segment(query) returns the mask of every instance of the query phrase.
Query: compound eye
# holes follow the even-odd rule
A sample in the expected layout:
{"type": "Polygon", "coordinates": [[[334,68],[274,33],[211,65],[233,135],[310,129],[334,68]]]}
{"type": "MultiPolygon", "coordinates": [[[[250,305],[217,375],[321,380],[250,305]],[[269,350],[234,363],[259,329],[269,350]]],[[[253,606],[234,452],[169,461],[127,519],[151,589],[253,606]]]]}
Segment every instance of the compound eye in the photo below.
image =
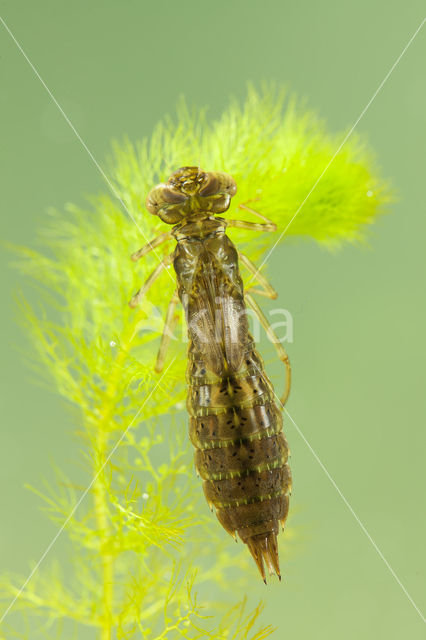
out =
{"type": "Polygon", "coordinates": [[[237,191],[237,187],[236,183],[232,177],[226,174],[222,174],[224,178],[224,189],[225,193],[229,195],[231,198],[235,195],[237,191]]]}
{"type": "Polygon", "coordinates": [[[149,192],[145,202],[145,205],[150,214],[158,215],[158,210],[162,203],[162,193],[165,186],[163,185],[159,185],[153,189],[149,192]]]}
{"type": "Polygon", "coordinates": [[[187,198],[183,195],[175,192],[170,189],[165,185],[160,184],[150,191],[145,202],[147,210],[154,215],[160,215],[160,209],[166,209],[170,206],[183,204],[187,198]]]}
{"type": "Polygon", "coordinates": [[[183,204],[187,200],[187,196],[183,194],[177,192],[169,188],[165,188],[163,191],[163,199],[164,203],[172,205],[178,205],[183,204]]]}
{"type": "Polygon", "coordinates": [[[200,190],[199,195],[203,197],[207,197],[221,194],[225,195],[226,194],[232,197],[237,192],[236,184],[232,177],[225,173],[218,172],[206,173],[207,180],[200,190]]]}
{"type": "Polygon", "coordinates": [[[219,192],[220,184],[216,173],[206,173],[206,181],[199,191],[199,196],[206,197],[217,194],[219,192]]]}

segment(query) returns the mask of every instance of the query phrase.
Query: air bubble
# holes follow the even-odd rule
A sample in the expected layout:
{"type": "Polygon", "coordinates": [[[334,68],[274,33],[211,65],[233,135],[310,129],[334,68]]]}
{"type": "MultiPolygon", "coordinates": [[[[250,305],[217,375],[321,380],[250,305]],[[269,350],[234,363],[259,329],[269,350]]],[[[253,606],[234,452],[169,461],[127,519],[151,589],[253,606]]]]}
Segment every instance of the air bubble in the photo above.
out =
{"type": "Polygon", "coordinates": [[[116,342],[114,341],[110,341],[110,345],[111,347],[115,347],[116,346],[116,342]]]}
{"type": "Polygon", "coordinates": [[[146,500],[149,498],[149,494],[145,493],[143,493],[142,496],[143,499],[146,500]]]}

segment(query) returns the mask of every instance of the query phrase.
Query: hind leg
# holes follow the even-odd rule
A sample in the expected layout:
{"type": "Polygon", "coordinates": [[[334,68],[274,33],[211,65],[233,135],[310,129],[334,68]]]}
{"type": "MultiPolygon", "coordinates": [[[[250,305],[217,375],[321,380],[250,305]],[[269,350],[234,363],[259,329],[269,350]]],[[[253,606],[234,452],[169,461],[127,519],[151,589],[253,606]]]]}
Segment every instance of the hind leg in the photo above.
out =
{"type": "Polygon", "coordinates": [[[289,394],[291,382],[291,369],[289,359],[287,353],[276,335],[269,322],[257,303],[248,292],[244,295],[248,305],[254,311],[269,338],[274,345],[279,358],[285,366],[286,370],[286,381],[284,391],[282,397],[279,399],[283,407],[287,400],[289,394]]]}

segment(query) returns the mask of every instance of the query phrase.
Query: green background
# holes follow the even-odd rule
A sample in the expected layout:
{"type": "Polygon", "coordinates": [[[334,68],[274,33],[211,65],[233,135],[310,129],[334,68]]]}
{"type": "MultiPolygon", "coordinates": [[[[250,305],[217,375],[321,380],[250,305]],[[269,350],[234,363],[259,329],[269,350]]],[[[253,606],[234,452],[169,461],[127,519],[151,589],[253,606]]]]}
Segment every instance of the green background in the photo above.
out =
{"type": "MultiPolygon", "coordinates": [[[[333,256],[309,242],[283,240],[269,260],[269,277],[295,320],[295,341],[289,347],[295,382],[287,409],[418,606],[424,598],[424,501],[425,344],[426,304],[424,295],[426,99],[424,76],[426,32],[423,28],[357,127],[374,148],[384,175],[392,180],[400,199],[373,228],[368,248],[348,247],[333,256]]],[[[194,105],[209,105],[212,118],[227,106],[230,94],[243,98],[247,81],[277,80],[307,99],[335,132],[353,124],[425,15],[423,1],[255,1],[178,2],[112,1],[32,2],[1,2],[2,16],[100,164],[109,154],[111,138],[148,136],[159,117],[171,112],[181,93],[194,105]]],[[[294,536],[289,553],[283,553],[284,583],[247,582],[252,599],[265,599],[263,622],[278,626],[277,638],[420,638],[424,632],[421,618],[288,418],[285,429],[291,445],[294,486],[290,523],[294,536]]],[[[8,266],[10,255],[2,258],[1,420],[0,474],[1,487],[0,569],[24,573],[40,556],[57,530],[40,510],[40,501],[23,487],[52,477],[52,461],[74,478],[80,477],[76,415],[55,394],[37,387],[19,352],[25,343],[17,322],[14,293],[29,286],[8,266]]],[[[47,207],[83,201],[86,194],[107,190],[103,179],[9,35],[1,26],[2,235],[9,241],[32,246],[37,229],[44,225],[47,207]]],[[[64,546],[59,539],[49,556],[60,561],[64,546]]],[[[280,385],[280,368],[271,364],[272,378],[280,385]]]]}

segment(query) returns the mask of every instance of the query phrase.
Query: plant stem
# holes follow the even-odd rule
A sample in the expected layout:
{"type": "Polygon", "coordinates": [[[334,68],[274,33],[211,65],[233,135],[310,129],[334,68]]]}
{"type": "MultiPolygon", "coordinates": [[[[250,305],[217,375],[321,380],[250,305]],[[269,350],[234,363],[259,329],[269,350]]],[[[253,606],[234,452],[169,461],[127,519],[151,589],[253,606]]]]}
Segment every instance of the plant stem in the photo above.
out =
{"type": "Polygon", "coordinates": [[[109,442],[110,424],[114,414],[118,387],[122,366],[132,342],[137,317],[125,328],[121,343],[121,347],[118,352],[105,394],[101,410],[102,417],[96,426],[95,451],[95,466],[94,471],[97,476],[94,485],[94,509],[97,528],[101,537],[100,551],[102,574],[102,626],[100,630],[100,640],[112,640],[112,635],[114,624],[114,556],[107,548],[111,535],[111,528],[109,519],[107,483],[105,462],[109,454],[109,442]]]}
{"type": "MultiPolygon", "coordinates": [[[[112,555],[104,550],[104,546],[107,542],[110,535],[110,528],[108,514],[107,497],[105,485],[105,470],[104,468],[97,478],[94,487],[94,500],[95,516],[98,530],[101,532],[102,540],[100,548],[102,571],[102,618],[103,622],[100,636],[100,640],[111,640],[112,636],[113,620],[112,614],[113,610],[114,598],[113,579],[114,581],[114,564],[112,555]]],[[[98,456],[98,464],[103,465],[105,461],[107,454],[108,437],[104,429],[100,429],[96,441],[98,456]]]]}

